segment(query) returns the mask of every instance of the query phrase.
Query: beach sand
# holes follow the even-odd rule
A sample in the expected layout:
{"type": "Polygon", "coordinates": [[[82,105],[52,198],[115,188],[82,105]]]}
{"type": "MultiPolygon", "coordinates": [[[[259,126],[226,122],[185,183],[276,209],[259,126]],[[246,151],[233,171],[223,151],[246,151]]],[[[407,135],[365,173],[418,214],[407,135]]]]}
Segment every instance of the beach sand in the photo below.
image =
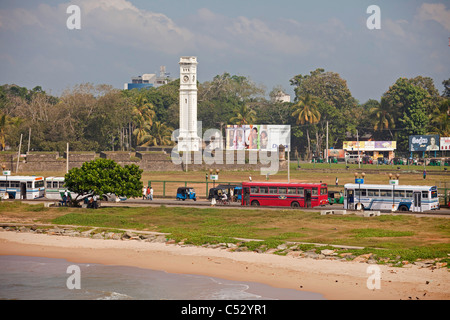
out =
{"type": "Polygon", "coordinates": [[[16,255],[65,259],[74,263],[92,263],[109,265],[130,266],[164,271],[172,273],[202,275],[237,281],[253,282],[267,284],[273,287],[320,293],[328,300],[418,300],[446,300],[450,298],[450,272],[445,268],[431,269],[410,265],[400,268],[349,261],[303,258],[251,252],[232,252],[222,249],[216,249],[160,243],[152,243],[133,240],[108,240],[4,231],[0,233],[0,255],[16,255]],[[375,273],[367,268],[376,266],[380,272],[380,289],[369,289],[367,284],[369,277],[374,277],[375,273]]]}

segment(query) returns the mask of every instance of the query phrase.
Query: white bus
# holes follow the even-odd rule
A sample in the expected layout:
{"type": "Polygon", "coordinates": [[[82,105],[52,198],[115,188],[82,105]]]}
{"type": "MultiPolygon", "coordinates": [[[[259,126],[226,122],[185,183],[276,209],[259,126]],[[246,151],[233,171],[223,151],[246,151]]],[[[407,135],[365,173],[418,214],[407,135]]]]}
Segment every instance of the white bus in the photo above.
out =
{"type": "MultiPolygon", "coordinates": [[[[66,190],[64,184],[65,184],[64,179],[64,177],[49,177],[45,178],[45,197],[49,199],[60,200],[62,199],[62,196],[66,190]]],[[[71,194],[72,198],[73,197],[77,196],[75,194],[71,194]]]]}
{"type": "Polygon", "coordinates": [[[438,210],[440,207],[438,194],[436,186],[419,186],[397,185],[356,184],[344,184],[344,209],[380,210],[406,211],[421,212],[431,210],[438,210]]]}
{"type": "Polygon", "coordinates": [[[0,195],[5,199],[34,199],[44,197],[45,193],[44,178],[36,176],[17,176],[5,175],[0,177],[0,195]]]}

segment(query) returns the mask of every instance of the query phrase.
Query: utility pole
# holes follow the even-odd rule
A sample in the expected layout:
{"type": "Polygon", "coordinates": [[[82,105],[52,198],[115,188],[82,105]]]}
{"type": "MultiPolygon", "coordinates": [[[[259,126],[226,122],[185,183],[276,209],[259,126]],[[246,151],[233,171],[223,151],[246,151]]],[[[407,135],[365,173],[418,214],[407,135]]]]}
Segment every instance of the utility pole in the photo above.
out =
{"type": "Polygon", "coordinates": [[[358,164],[359,168],[361,168],[360,165],[360,161],[361,163],[360,158],[360,152],[359,139],[358,130],[356,130],[357,134],[357,138],[358,152],[358,164]]]}
{"type": "Polygon", "coordinates": [[[66,156],[66,173],[68,173],[69,169],[69,143],[67,143],[66,156]]]}
{"type": "Polygon", "coordinates": [[[16,173],[18,172],[19,164],[20,157],[21,151],[21,147],[23,134],[21,134],[19,146],[17,161],[16,168],[16,173]]]}
{"type": "Polygon", "coordinates": [[[327,120],[327,124],[326,139],[326,162],[328,163],[329,158],[328,151],[329,149],[328,140],[329,142],[328,137],[328,122],[327,120]]]}

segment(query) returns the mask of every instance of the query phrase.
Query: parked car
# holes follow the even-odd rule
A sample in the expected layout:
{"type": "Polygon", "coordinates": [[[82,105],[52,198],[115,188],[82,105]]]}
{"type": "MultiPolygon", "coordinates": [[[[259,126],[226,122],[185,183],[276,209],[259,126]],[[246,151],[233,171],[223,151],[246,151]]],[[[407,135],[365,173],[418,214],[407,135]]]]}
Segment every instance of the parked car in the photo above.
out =
{"type": "Polygon", "coordinates": [[[196,201],[196,194],[194,188],[188,187],[179,187],[177,190],[176,200],[182,200],[191,199],[195,201],[196,201]]]}

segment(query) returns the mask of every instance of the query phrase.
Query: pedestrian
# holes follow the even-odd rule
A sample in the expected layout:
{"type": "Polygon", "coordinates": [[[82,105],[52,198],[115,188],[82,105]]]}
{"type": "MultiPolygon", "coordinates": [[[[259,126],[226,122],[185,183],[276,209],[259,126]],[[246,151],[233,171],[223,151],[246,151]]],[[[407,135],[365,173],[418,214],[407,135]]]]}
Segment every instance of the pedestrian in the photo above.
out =
{"type": "Polygon", "coordinates": [[[336,177],[335,181],[335,185],[338,186],[338,177],[336,177]]]}
{"type": "Polygon", "coordinates": [[[144,186],[142,190],[143,198],[143,200],[145,200],[147,191],[147,188],[144,186]]]}
{"type": "Polygon", "coordinates": [[[211,200],[211,207],[214,207],[216,203],[216,200],[214,195],[211,200]]]}
{"type": "Polygon", "coordinates": [[[423,174],[423,179],[426,179],[426,169],[424,169],[423,174]]]}
{"type": "Polygon", "coordinates": [[[150,186],[147,187],[147,192],[146,196],[147,200],[150,199],[150,186]]]}
{"type": "Polygon", "coordinates": [[[252,178],[250,174],[249,178],[249,182],[252,182],[252,178]]]}
{"type": "Polygon", "coordinates": [[[150,200],[153,200],[153,189],[154,188],[150,187],[150,195],[149,193],[150,200]]]}

